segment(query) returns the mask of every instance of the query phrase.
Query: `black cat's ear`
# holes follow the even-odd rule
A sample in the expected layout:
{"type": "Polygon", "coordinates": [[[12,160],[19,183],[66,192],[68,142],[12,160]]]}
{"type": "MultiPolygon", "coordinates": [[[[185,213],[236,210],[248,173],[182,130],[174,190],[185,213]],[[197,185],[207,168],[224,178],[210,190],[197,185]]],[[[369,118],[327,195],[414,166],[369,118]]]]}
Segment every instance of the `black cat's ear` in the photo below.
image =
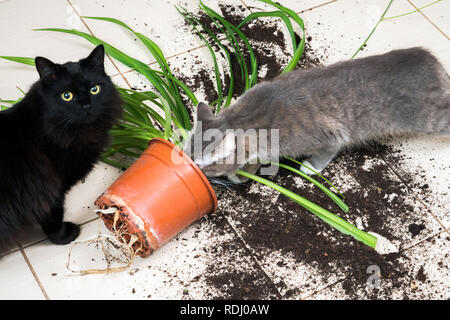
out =
{"type": "Polygon", "coordinates": [[[57,78],[56,73],[57,69],[57,65],[48,59],[43,57],[36,57],[35,60],[35,65],[41,79],[47,79],[56,80],[57,78]]]}
{"type": "Polygon", "coordinates": [[[211,109],[211,107],[206,104],[202,102],[200,102],[197,107],[197,120],[202,121],[214,120],[214,115],[211,109]]]}
{"type": "Polygon", "coordinates": [[[104,63],[104,54],[105,56],[104,50],[104,46],[101,44],[95,48],[85,60],[89,65],[90,66],[94,68],[99,68],[103,69],[104,63]]]}

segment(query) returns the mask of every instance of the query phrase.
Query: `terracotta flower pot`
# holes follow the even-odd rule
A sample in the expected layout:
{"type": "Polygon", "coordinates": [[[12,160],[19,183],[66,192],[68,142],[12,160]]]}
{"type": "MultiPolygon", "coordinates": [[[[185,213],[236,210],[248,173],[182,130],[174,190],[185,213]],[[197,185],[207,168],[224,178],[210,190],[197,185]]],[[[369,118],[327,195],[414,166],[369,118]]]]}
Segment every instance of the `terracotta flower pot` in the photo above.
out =
{"type": "MultiPolygon", "coordinates": [[[[125,228],[128,233],[137,235],[139,241],[133,244],[133,249],[143,246],[137,254],[144,257],[150,254],[192,223],[217,208],[217,198],[209,182],[203,173],[184,152],[171,143],[163,139],[153,139],[141,157],[114,182],[95,202],[98,209],[117,208],[119,213],[119,219],[116,223],[116,230],[120,227],[125,228]]],[[[98,213],[109,230],[113,229],[114,215],[98,213]]]]}

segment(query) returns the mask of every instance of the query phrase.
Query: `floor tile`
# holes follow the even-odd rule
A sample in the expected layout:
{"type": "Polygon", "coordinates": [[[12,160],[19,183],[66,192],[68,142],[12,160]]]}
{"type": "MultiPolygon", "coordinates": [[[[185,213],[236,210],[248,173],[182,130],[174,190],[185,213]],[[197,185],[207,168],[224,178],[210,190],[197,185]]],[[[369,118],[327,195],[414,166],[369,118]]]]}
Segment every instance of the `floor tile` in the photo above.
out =
{"type": "MultiPolygon", "coordinates": [[[[367,1],[354,3],[339,1],[322,8],[318,8],[310,12],[306,12],[301,16],[305,21],[308,32],[312,37],[310,43],[312,48],[319,52],[327,52],[322,58],[323,64],[329,64],[340,60],[349,59],[363,42],[386,7],[374,2],[367,1]],[[352,30],[355,23],[364,27],[357,30],[352,30]],[[332,18],[340,15],[351,19],[338,19],[332,18]]],[[[449,152],[447,139],[438,140],[430,137],[391,140],[391,146],[395,145],[395,150],[406,157],[401,159],[395,169],[403,173],[410,172],[410,187],[428,185],[433,192],[427,192],[429,199],[423,195],[418,197],[431,208],[433,213],[448,224],[448,209],[447,192],[450,185],[447,178],[449,172],[448,163],[449,152]],[[426,167],[429,159],[433,159],[432,165],[435,169],[426,167]]],[[[363,50],[358,53],[357,57],[361,57],[384,53],[394,49],[422,46],[433,52],[440,60],[446,69],[450,71],[450,47],[447,40],[419,14],[415,13],[394,19],[389,19],[381,22],[363,50]]],[[[411,11],[411,5],[406,0],[394,1],[385,17],[390,17],[406,13],[411,11]]],[[[414,192],[421,193],[419,189],[415,188],[414,192]]]]}
{"type": "MultiPolygon", "coordinates": [[[[65,208],[65,221],[70,221],[79,224],[85,223],[97,217],[93,211],[94,207],[93,203],[97,197],[101,195],[109,186],[123,171],[99,161],[85,179],[77,183],[66,195],[65,208]]],[[[40,241],[42,241],[47,238],[38,224],[25,230],[19,237],[17,241],[24,247],[40,241]]],[[[114,83],[122,87],[128,87],[120,75],[112,77],[114,83]]],[[[15,250],[13,248],[9,250],[15,250]]]]}
{"type": "MultiPolygon", "coordinates": [[[[378,1],[372,0],[370,1],[338,1],[311,11],[304,12],[300,16],[304,20],[307,36],[311,37],[309,42],[313,49],[323,53],[323,63],[328,64],[351,58],[370,33],[387,6],[388,1],[382,4],[378,1]],[[355,25],[361,26],[355,29],[355,25]]],[[[450,46],[443,36],[419,14],[411,14],[401,17],[382,21],[377,28],[362,51],[358,53],[357,57],[362,57],[370,55],[384,53],[394,49],[422,46],[429,49],[437,55],[449,69],[449,54],[450,46]]],[[[398,0],[393,2],[385,17],[390,17],[410,12],[412,7],[406,0],[398,0]]]]}
{"type": "Polygon", "coordinates": [[[350,277],[337,283],[309,297],[311,299],[327,300],[346,299],[382,299],[447,300],[450,298],[449,259],[450,252],[449,245],[450,238],[446,232],[441,233],[429,238],[403,252],[401,260],[405,272],[401,275],[391,276],[382,273],[378,283],[376,279],[376,273],[372,269],[368,270],[366,282],[356,291],[349,290],[349,284],[354,280],[350,277]]]}
{"type": "Polygon", "coordinates": [[[41,300],[45,298],[41,290],[27,264],[20,250],[5,256],[0,256],[0,299],[3,300],[29,299],[36,300],[41,300]]]}
{"type": "MultiPolygon", "coordinates": [[[[213,218],[207,217],[188,228],[145,260],[137,257],[130,270],[113,274],[80,276],[71,274],[66,268],[68,253],[71,245],[63,246],[55,246],[46,241],[26,248],[25,251],[50,298],[55,299],[184,299],[255,297],[251,291],[257,291],[259,296],[263,292],[268,297],[276,297],[276,292],[271,291],[271,285],[253,262],[249,261],[244,249],[230,228],[213,218]]],[[[97,268],[104,266],[102,252],[97,248],[83,245],[74,249],[71,258],[71,269],[97,268]]],[[[83,226],[79,240],[88,239],[99,232],[108,233],[101,221],[97,220],[83,226]]]]}
{"type": "MultiPolygon", "coordinates": [[[[64,1],[45,0],[37,2],[31,2],[23,0],[5,1],[0,4],[0,36],[2,40],[2,46],[0,50],[0,55],[32,57],[39,56],[47,57],[57,63],[64,63],[68,61],[76,61],[87,56],[92,50],[94,46],[86,41],[71,35],[53,32],[33,31],[33,29],[50,27],[61,28],[69,28],[74,27],[79,30],[86,32],[87,31],[73,12],[70,6],[64,1]]],[[[16,87],[17,85],[25,91],[38,79],[38,75],[33,67],[0,59],[0,98],[7,99],[16,99],[22,95],[16,87]]],[[[115,71],[108,60],[105,65],[108,72],[115,71]]]]}
{"type": "MultiPolygon", "coordinates": [[[[329,64],[339,61],[349,59],[363,43],[368,34],[369,34],[382,14],[385,7],[385,1],[368,0],[370,1],[337,1],[316,9],[302,13],[300,17],[304,20],[306,32],[310,44],[313,49],[322,54],[322,63],[329,64]]],[[[400,0],[400,4],[409,10],[410,6],[400,0]]],[[[399,5],[397,0],[393,4],[399,5]]]]}

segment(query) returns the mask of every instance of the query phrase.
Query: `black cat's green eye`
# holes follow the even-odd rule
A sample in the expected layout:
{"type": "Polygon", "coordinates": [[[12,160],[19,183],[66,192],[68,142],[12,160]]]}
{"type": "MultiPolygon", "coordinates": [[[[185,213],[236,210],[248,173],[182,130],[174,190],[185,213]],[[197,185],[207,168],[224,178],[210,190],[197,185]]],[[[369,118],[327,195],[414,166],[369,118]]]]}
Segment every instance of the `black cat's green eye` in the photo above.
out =
{"type": "Polygon", "coordinates": [[[67,102],[72,100],[73,98],[73,93],[69,91],[66,91],[61,94],[61,98],[65,101],[67,101],[67,102]]]}
{"type": "Polygon", "coordinates": [[[90,89],[90,93],[93,95],[95,95],[99,93],[100,91],[100,86],[98,85],[93,85],[90,89]]]}

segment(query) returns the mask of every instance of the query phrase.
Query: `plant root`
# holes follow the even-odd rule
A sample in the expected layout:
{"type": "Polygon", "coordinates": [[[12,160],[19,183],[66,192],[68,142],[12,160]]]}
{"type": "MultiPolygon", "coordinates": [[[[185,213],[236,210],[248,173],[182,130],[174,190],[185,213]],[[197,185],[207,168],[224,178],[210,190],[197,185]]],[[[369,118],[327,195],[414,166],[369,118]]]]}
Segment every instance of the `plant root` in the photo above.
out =
{"type": "Polygon", "coordinates": [[[128,269],[132,264],[138,252],[142,250],[142,245],[138,249],[134,249],[133,246],[139,238],[134,234],[131,234],[127,232],[123,224],[117,228],[117,223],[119,219],[119,211],[115,208],[110,208],[105,210],[94,210],[106,214],[114,214],[113,231],[113,236],[100,233],[92,238],[80,241],[74,241],[69,252],[66,267],[72,274],[84,275],[93,274],[107,274],[121,272],[128,269]],[[81,244],[94,245],[101,248],[106,262],[106,268],[98,269],[75,270],[70,267],[71,263],[71,255],[74,247],[81,244]],[[121,255],[114,254],[111,247],[121,250],[121,255]],[[111,266],[113,262],[118,262],[125,265],[118,267],[113,267],[111,266]]]}

